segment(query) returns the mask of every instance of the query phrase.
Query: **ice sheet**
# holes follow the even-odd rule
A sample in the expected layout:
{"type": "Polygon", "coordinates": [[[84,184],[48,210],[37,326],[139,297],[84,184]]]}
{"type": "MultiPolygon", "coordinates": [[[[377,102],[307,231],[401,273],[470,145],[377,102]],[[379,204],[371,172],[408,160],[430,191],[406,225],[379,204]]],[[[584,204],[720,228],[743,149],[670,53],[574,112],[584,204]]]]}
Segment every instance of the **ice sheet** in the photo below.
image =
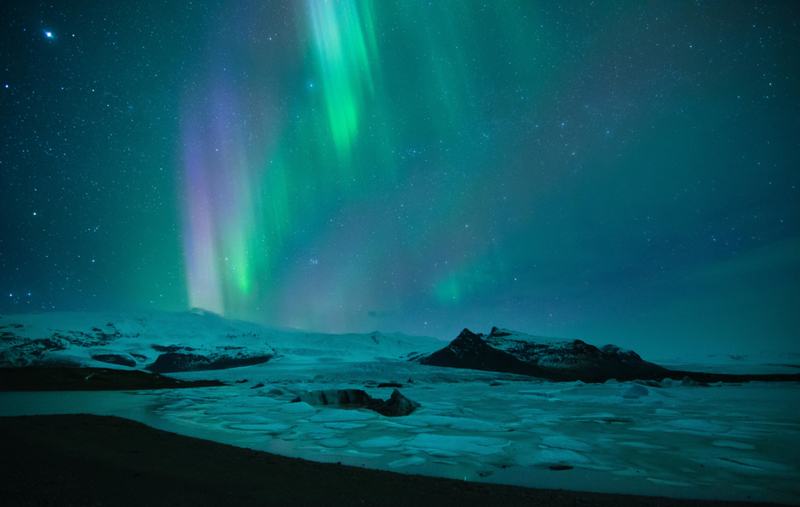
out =
{"type": "Polygon", "coordinates": [[[548,382],[502,374],[426,367],[411,363],[373,362],[302,365],[270,364],[232,370],[180,374],[181,379],[216,377],[231,382],[248,378],[248,382],[227,387],[126,393],[0,393],[1,413],[86,412],[123,415],[162,429],[286,455],[396,471],[529,486],[732,500],[755,500],[800,504],[800,385],[796,383],[751,383],[713,387],[687,386],[647,387],[634,383],[585,384],[548,382]],[[371,396],[387,399],[393,388],[376,388],[379,383],[392,380],[402,383],[401,393],[423,405],[409,417],[388,418],[366,409],[318,407],[292,402],[295,393],[307,389],[365,389],[371,396]],[[265,387],[249,389],[259,381],[265,387]]]}

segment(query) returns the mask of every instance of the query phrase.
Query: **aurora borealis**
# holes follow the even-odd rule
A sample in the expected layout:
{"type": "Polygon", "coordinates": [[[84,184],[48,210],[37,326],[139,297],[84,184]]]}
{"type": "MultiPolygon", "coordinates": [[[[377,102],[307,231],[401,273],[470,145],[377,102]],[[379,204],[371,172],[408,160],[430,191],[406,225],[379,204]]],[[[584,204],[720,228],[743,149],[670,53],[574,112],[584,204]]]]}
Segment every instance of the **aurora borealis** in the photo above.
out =
{"type": "Polygon", "coordinates": [[[505,0],[495,2],[330,0],[185,2],[75,2],[62,6],[14,0],[2,3],[2,109],[0,277],[3,313],[63,310],[183,310],[194,307],[273,326],[328,332],[398,331],[453,339],[463,327],[486,333],[493,324],[527,333],[617,344],[644,354],[739,353],[748,350],[797,350],[800,325],[800,136],[800,8],[794,2],[548,2],[505,0]]]}

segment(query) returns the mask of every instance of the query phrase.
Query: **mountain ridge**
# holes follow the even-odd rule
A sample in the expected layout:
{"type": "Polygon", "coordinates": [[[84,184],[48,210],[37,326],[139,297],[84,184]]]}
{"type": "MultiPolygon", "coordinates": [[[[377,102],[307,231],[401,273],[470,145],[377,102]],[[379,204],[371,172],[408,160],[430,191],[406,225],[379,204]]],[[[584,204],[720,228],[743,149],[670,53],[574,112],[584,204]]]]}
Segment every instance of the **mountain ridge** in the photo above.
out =
{"type": "Polygon", "coordinates": [[[660,382],[666,379],[686,379],[698,383],[723,382],[741,382],[753,380],[774,381],[800,380],[800,374],[781,374],[751,375],[693,372],[669,369],[643,359],[637,353],[612,344],[597,347],[579,340],[539,337],[494,327],[488,335],[476,334],[465,328],[458,337],[443,348],[431,354],[413,359],[424,365],[520,374],[555,381],[581,381],[589,383],[599,383],[611,380],[622,381],[638,380],[660,382]]]}
{"type": "Polygon", "coordinates": [[[370,333],[331,334],[274,330],[254,323],[229,319],[210,312],[193,309],[185,312],[117,313],[91,313],[67,312],[0,316],[0,367],[43,366],[81,366],[144,370],[161,373],[223,369],[281,360],[292,362],[406,360],[409,353],[434,351],[441,342],[432,337],[419,337],[374,331],[370,333]]]}

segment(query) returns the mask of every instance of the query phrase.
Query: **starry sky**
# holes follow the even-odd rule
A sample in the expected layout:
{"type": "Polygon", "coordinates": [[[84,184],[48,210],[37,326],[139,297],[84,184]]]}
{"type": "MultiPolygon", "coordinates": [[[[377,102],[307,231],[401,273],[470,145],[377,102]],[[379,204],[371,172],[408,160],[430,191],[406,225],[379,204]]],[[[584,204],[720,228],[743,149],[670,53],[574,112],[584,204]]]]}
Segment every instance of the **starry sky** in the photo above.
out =
{"type": "Polygon", "coordinates": [[[800,6],[797,2],[699,1],[375,1],[361,0],[93,1],[51,2],[5,0],[0,7],[0,129],[0,312],[184,310],[195,307],[272,326],[327,332],[399,331],[451,340],[465,327],[485,333],[494,325],[528,333],[620,345],[652,358],[692,353],[746,353],[753,350],[798,351],[800,344],[800,6]]]}

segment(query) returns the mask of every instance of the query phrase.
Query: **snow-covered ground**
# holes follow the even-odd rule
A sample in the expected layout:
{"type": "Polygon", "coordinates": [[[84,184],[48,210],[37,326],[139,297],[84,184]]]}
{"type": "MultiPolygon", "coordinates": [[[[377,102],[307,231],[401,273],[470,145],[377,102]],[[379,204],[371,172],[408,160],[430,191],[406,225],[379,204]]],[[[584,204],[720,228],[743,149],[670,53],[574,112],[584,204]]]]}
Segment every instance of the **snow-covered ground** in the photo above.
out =
{"type": "Polygon", "coordinates": [[[762,352],[748,355],[686,355],[679,357],[668,357],[652,361],[669,369],[713,373],[752,374],[793,374],[800,373],[800,354],[780,353],[766,353],[762,352]]]}
{"type": "Polygon", "coordinates": [[[545,382],[518,376],[423,366],[406,362],[337,362],[293,363],[282,361],[243,368],[175,374],[184,380],[216,378],[231,382],[248,380],[230,387],[124,393],[0,393],[0,414],[85,412],[125,416],[165,430],[290,456],[404,472],[529,486],[698,498],[771,501],[800,504],[800,387],[797,383],[751,383],[705,387],[665,383],[662,388],[632,383],[585,384],[545,382]],[[363,388],[373,397],[388,398],[393,389],[373,387],[388,380],[402,383],[401,393],[423,405],[408,417],[388,418],[368,410],[313,406],[289,402],[302,390],[348,388],[363,388]],[[557,465],[573,467],[566,470],[552,470],[557,465]]]}
{"type": "MultiPolygon", "coordinates": [[[[157,358],[164,347],[181,347],[213,356],[237,348],[246,353],[277,354],[266,363],[238,368],[169,374],[182,380],[218,379],[232,384],[227,387],[131,392],[56,392],[0,393],[0,415],[87,413],[124,416],[160,429],[285,455],[403,472],[540,487],[685,497],[800,503],[800,385],[796,382],[731,384],[703,387],[667,381],[658,384],[618,383],[594,384],[549,382],[515,375],[428,366],[402,360],[410,354],[431,353],[447,344],[431,338],[379,333],[332,335],[275,330],[198,311],[173,314],[53,314],[1,316],[0,337],[10,361],[47,358],[98,367],[144,369],[157,358]],[[381,382],[400,382],[402,395],[423,405],[409,416],[390,418],[369,410],[291,403],[300,391],[323,389],[362,389],[375,398],[387,399],[394,388],[377,388],[381,382]],[[134,359],[135,367],[109,364],[93,359],[100,353],[134,359]]],[[[679,370],[736,373],[797,373],[798,357],[686,357],[656,363],[679,370]]]]}
{"type": "Polygon", "coordinates": [[[255,323],[229,319],[200,309],[186,312],[100,313],[60,312],[0,316],[0,365],[25,366],[32,363],[66,364],[123,369],[146,369],[163,353],[168,351],[203,355],[211,359],[260,356],[271,357],[270,361],[309,362],[398,360],[411,354],[430,353],[447,344],[432,337],[410,336],[398,333],[329,334],[267,328],[255,323]],[[120,358],[123,364],[97,360],[103,356],[120,358]]]}

